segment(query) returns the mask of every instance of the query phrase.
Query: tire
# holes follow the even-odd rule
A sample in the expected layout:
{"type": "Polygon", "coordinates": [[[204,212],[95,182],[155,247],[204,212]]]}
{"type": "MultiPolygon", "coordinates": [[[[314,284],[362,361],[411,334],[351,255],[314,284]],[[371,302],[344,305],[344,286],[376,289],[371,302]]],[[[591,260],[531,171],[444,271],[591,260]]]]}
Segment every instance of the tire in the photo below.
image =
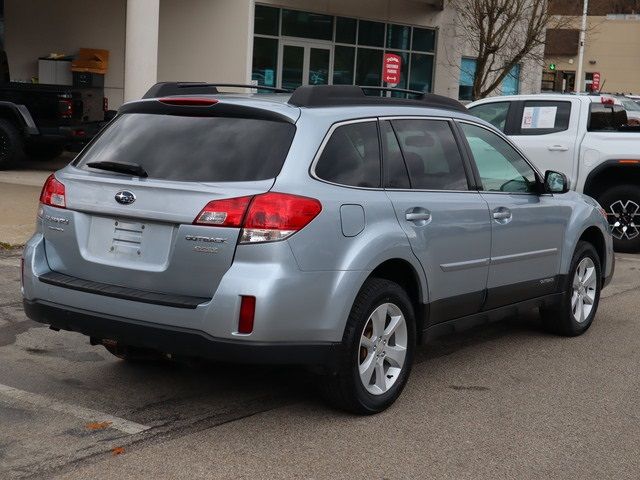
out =
{"type": "Polygon", "coordinates": [[[26,154],[31,158],[41,161],[47,161],[52,160],[56,158],[61,155],[64,150],[63,146],[52,144],[35,144],[33,145],[28,145],[26,148],[26,154]]]}
{"type": "Polygon", "coordinates": [[[577,336],[586,332],[592,323],[598,308],[602,283],[600,260],[594,246],[587,242],[579,241],[573,256],[565,290],[560,302],[555,306],[540,309],[543,322],[546,328],[552,332],[564,336],[577,336]]]}
{"type": "Polygon", "coordinates": [[[619,185],[606,190],[598,199],[599,203],[606,210],[611,227],[613,238],[614,250],[618,252],[635,253],[640,252],[640,187],[632,185],[619,185]]]}
{"type": "Polygon", "coordinates": [[[24,159],[24,141],[18,129],[9,121],[4,119],[0,119],[0,170],[4,170],[12,167],[24,159]]]}
{"type": "Polygon", "coordinates": [[[373,278],[366,281],[358,294],[350,312],[343,337],[343,347],[338,358],[336,370],[330,374],[322,376],[320,384],[322,393],[329,404],[336,408],[359,414],[373,414],[385,410],[399,397],[409,376],[415,351],[416,334],[414,309],[408,295],[398,284],[385,279],[373,278]],[[365,381],[361,379],[360,368],[364,369],[363,377],[370,379],[365,387],[365,381]],[[372,317],[375,311],[378,319],[377,326],[372,317]],[[396,327],[392,333],[390,328],[395,320],[396,327]],[[364,366],[372,365],[371,369],[364,366]],[[404,356],[402,348],[404,344],[404,356]]]}

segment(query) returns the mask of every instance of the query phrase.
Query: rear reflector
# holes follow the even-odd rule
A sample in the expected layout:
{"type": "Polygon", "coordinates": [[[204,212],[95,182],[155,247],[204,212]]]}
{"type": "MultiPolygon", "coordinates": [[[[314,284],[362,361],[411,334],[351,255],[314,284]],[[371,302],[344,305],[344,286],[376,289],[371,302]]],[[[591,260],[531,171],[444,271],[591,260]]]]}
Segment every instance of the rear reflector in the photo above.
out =
{"type": "Polygon", "coordinates": [[[256,304],[256,298],[252,296],[241,296],[241,302],[238,329],[238,333],[244,334],[248,334],[252,333],[254,325],[255,308],[256,304]]]}
{"type": "Polygon", "coordinates": [[[264,194],[213,201],[209,202],[194,220],[194,224],[238,228],[242,228],[240,243],[256,243],[282,240],[292,235],[306,226],[322,211],[322,204],[317,200],[312,198],[281,193],[269,192],[264,194]]]}
{"type": "Polygon", "coordinates": [[[640,162],[640,160],[619,160],[619,163],[622,164],[639,164],[640,162]]]}
{"type": "Polygon", "coordinates": [[[59,99],[59,113],[61,118],[66,119],[71,119],[73,115],[73,101],[70,99],[59,99]]]}
{"type": "Polygon", "coordinates": [[[45,205],[61,208],[66,208],[65,186],[55,178],[54,174],[51,174],[47,179],[42,189],[40,197],[40,202],[45,205]]]}
{"type": "Polygon", "coordinates": [[[166,97],[164,98],[160,98],[159,101],[164,104],[182,106],[211,106],[216,104],[219,100],[207,98],[187,97],[166,97]]]}

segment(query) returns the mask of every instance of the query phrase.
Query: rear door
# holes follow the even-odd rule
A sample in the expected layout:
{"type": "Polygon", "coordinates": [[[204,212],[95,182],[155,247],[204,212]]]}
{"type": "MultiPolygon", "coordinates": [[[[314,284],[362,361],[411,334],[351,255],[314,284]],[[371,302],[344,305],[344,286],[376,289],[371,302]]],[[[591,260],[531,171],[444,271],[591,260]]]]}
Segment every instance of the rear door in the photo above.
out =
{"type": "Polygon", "coordinates": [[[451,123],[447,119],[399,118],[380,121],[384,156],[386,191],[393,204],[398,221],[408,236],[412,249],[424,268],[428,282],[431,318],[438,322],[476,313],[483,303],[487,277],[490,252],[491,228],[487,204],[477,191],[471,190],[467,172],[468,167],[463,160],[451,123]]]}
{"type": "Polygon", "coordinates": [[[554,200],[552,195],[538,193],[537,174],[521,155],[506,141],[488,128],[460,120],[459,125],[468,144],[481,184],[481,195],[488,204],[491,214],[491,227],[492,235],[487,297],[484,309],[490,309],[555,292],[557,283],[564,235],[571,215],[571,208],[554,200]]]}
{"type": "Polygon", "coordinates": [[[576,179],[574,158],[579,147],[578,126],[580,115],[580,100],[529,100],[517,102],[516,118],[513,127],[513,131],[507,133],[512,141],[525,152],[528,157],[540,171],[552,170],[564,173],[571,179],[576,179]]]}
{"type": "Polygon", "coordinates": [[[231,264],[240,229],[218,226],[234,216],[234,203],[225,200],[268,192],[281,168],[294,135],[295,128],[291,123],[256,118],[198,116],[196,106],[190,116],[173,114],[129,113],[120,116],[72,165],[56,175],[65,186],[68,224],[62,225],[45,219],[45,246],[49,266],[53,271],[86,280],[153,292],[211,298],[218,283],[231,264]],[[135,164],[147,173],[148,177],[102,170],[106,162],[135,164]],[[208,216],[209,225],[195,224],[202,209],[212,201],[218,201],[208,216]]]}

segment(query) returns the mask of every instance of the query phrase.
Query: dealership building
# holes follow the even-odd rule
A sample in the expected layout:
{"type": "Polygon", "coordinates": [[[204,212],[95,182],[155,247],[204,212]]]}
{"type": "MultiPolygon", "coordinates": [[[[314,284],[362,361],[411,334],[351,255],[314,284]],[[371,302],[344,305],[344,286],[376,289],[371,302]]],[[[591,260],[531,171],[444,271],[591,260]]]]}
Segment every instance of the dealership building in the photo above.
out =
{"type": "MultiPolygon", "coordinates": [[[[464,97],[473,78],[474,53],[460,48],[464,42],[457,33],[454,12],[445,0],[71,0],[62,2],[46,0],[4,0],[4,42],[12,81],[29,81],[38,76],[38,59],[51,53],[76,54],[81,47],[109,50],[109,66],[103,83],[112,109],[126,101],[138,98],[156,81],[196,81],[269,85],[276,87],[292,87],[309,84],[351,84],[383,86],[382,67],[384,53],[393,53],[403,59],[398,87],[442,94],[453,98],[464,97]]],[[[539,65],[517,65],[498,93],[531,93],[539,90],[541,78],[539,65]]]]}

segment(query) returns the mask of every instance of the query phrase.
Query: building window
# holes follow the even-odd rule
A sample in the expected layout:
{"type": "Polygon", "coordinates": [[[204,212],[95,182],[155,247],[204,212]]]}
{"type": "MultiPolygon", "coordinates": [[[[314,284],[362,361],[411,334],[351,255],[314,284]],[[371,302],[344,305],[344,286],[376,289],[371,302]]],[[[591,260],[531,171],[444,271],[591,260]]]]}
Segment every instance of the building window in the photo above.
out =
{"type": "Polygon", "coordinates": [[[256,81],[260,85],[275,87],[277,83],[277,72],[276,68],[278,56],[278,40],[276,39],[259,37],[255,36],[253,44],[253,53],[252,76],[252,80],[256,81]]]}
{"type": "Polygon", "coordinates": [[[476,59],[462,58],[461,63],[459,86],[459,100],[473,100],[473,85],[476,73],[476,59]]]}
{"type": "MultiPolygon", "coordinates": [[[[299,85],[312,83],[311,79],[317,71],[324,71],[322,83],[384,86],[382,79],[382,59],[385,52],[397,54],[403,59],[400,83],[395,87],[400,89],[407,88],[428,92],[432,91],[435,62],[436,30],[411,26],[327,15],[274,7],[257,4],[255,8],[254,46],[252,79],[259,85],[294,88],[299,85]]],[[[394,96],[405,96],[400,92],[394,92],[394,96]]],[[[380,94],[369,90],[367,94],[380,94]]]]}
{"type": "Polygon", "coordinates": [[[326,15],[285,9],[282,9],[282,35],[294,37],[315,39],[322,40],[333,40],[333,23],[334,17],[326,15]]]}
{"type": "Polygon", "coordinates": [[[256,5],[255,10],[255,24],[254,29],[255,33],[260,34],[277,36],[279,33],[279,19],[280,17],[278,9],[268,7],[260,5],[256,5]]]}
{"type": "Polygon", "coordinates": [[[515,64],[512,68],[503,81],[502,90],[502,95],[516,95],[519,93],[520,71],[521,68],[519,64],[515,64]]]}

